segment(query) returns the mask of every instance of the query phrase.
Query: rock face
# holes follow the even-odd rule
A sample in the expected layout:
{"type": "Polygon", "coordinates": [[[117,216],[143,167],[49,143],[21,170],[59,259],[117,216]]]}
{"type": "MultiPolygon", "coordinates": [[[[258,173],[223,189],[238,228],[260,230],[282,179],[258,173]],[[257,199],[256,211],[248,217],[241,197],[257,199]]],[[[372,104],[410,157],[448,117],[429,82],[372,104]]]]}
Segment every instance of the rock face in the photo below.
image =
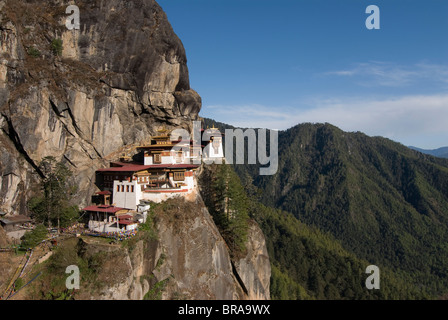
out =
{"type": "Polygon", "coordinates": [[[247,252],[246,256],[234,262],[236,271],[247,291],[248,299],[253,300],[261,300],[270,299],[270,284],[271,268],[265,240],[265,238],[260,228],[257,223],[252,222],[249,228],[248,235],[247,252]]]}
{"type": "MultiPolygon", "coordinates": [[[[68,30],[65,26],[67,6],[74,1],[44,0],[0,0],[0,149],[0,210],[10,214],[28,214],[26,205],[42,176],[37,164],[46,156],[52,156],[67,163],[74,173],[80,191],[76,200],[81,207],[88,204],[96,188],[94,181],[96,170],[115,160],[123,153],[133,154],[133,147],[149,140],[159,127],[191,129],[191,121],[197,120],[201,105],[201,97],[190,88],[185,53],[182,43],[174,33],[162,9],[154,0],[121,1],[117,0],[76,0],[80,12],[81,30],[68,30]],[[62,39],[62,53],[57,56],[57,39],[62,39]]],[[[145,296],[168,299],[269,299],[270,267],[262,234],[256,226],[251,227],[247,256],[232,265],[228,248],[200,198],[195,202],[186,202],[178,208],[170,208],[166,214],[158,216],[157,227],[160,238],[156,241],[139,241],[132,250],[106,245],[102,247],[86,244],[86,250],[93,254],[98,250],[106,251],[109,258],[98,276],[105,286],[100,293],[91,294],[87,292],[83,298],[106,299],[141,299],[145,296]]]]}
{"type": "Polygon", "coordinates": [[[9,243],[6,233],[2,227],[0,225],[0,248],[5,247],[6,247],[9,243]]]}
{"type": "Polygon", "coordinates": [[[26,1],[0,0],[0,146],[2,150],[0,157],[0,209],[10,214],[26,213],[26,204],[39,177],[38,163],[46,156],[53,156],[58,160],[65,160],[75,172],[80,192],[78,201],[81,206],[87,204],[95,187],[92,180],[96,169],[103,166],[124,152],[133,152],[132,146],[148,140],[160,126],[189,128],[191,121],[197,119],[201,104],[201,98],[189,85],[185,51],[181,42],[173,31],[163,11],[155,1],[149,0],[119,1],[81,0],[75,3],[80,8],[80,30],[68,30],[65,25],[68,15],[64,12],[71,1],[37,0],[26,1]],[[55,39],[63,39],[61,56],[56,56],[52,50],[55,39]]]}
{"type": "Polygon", "coordinates": [[[270,266],[266,250],[264,237],[257,225],[252,225],[249,232],[248,254],[235,263],[233,267],[228,249],[216,226],[199,196],[196,202],[189,202],[181,200],[169,200],[163,211],[159,211],[154,220],[158,235],[156,240],[141,240],[126,250],[116,246],[92,244],[85,244],[85,250],[90,256],[98,252],[107,252],[106,262],[101,266],[98,276],[98,282],[106,285],[98,292],[92,293],[81,287],[79,299],[88,299],[140,300],[144,298],[153,299],[218,300],[269,299],[270,266]]]}
{"type": "Polygon", "coordinates": [[[168,282],[168,287],[163,298],[168,298],[176,293],[188,299],[194,298],[199,299],[236,299],[243,294],[239,291],[232,273],[232,268],[229,255],[224,241],[220,235],[205,207],[197,204],[190,204],[173,208],[160,217],[157,222],[160,239],[158,255],[164,257],[166,261],[153,272],[159,281],[172,278],[178,280],[172,283],[168,282]]]}

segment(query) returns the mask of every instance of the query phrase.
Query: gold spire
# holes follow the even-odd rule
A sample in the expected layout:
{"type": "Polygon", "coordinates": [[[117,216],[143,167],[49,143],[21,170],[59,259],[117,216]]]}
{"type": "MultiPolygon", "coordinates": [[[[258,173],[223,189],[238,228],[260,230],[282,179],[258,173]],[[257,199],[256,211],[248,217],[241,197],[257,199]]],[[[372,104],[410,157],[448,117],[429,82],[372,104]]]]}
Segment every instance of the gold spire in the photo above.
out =
{"type": "Polygon", "coordinates": [[[165,133],[169,131],[166,127],[165,124],[161,127],[160,126],[158,130],[156,131],[160,133],[165,133]]]}

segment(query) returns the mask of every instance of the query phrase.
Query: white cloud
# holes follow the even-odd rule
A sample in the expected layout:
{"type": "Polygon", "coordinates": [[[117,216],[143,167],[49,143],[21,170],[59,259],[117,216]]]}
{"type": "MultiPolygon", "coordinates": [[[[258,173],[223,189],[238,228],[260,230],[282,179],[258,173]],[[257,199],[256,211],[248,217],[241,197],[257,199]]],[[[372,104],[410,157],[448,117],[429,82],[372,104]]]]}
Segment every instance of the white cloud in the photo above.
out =
{"type": "Polygon", "coordinates": [[[259,105],[229,106],[204,106],[203,111],[210,113],[208,116],[220,121],[241,127],[263,127],[271,129],[286,129],[299,123],[307,122],[318,123],[328,122],[346,131],[360,131],[373,136],[378,135],[387,137],[405,144],[413,144],[419,146],[431,148],[448,144],[448,95],[415,95],[379,100],[360,98],[354,98],[314,101],[313,108],[303,109],[287,107],[271,107],[259,105]]]}
{"type": "Polygon", "coordinates": [[[366,63],[358,63],[347,69],[327,72],[323,73],[324,76],[329,76],[350,77],[360,85],[369,86],[400,87],[418,83],[422,80],[438,82],[442,84],[448,84],[448,66],[442,65],[424,63],[420,63],[408,66],[404,66],[386,62],[373,61],[366,63]]]}

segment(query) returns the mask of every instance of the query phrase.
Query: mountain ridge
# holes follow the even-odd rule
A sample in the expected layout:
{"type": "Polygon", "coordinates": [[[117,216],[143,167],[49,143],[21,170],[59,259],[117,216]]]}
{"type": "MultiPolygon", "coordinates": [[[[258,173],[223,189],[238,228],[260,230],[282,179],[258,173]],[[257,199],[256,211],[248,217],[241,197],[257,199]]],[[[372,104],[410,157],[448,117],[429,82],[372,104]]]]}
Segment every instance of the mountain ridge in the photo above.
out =
{"type": "Polygon", "coordinates": [[[432,155],[438,157],[444,158],[448,158],[448,147],[442,147],[435,149],[422,149],[417,147],[409,146],[409,148],[422,153],[432,155]]]}
{"type": "MultiPolygon", "coordinates": [[[[260,201],[267,206],[289,212],[303,223],[329,233],[342,243],[344,249],[376,265],[390,268],[412,280],[412,286],[424,288],[437,297],[445,295],[448,290],[448,276],[445,266],[448,262],[448,249],[444,244],[448,239],[448,160],[431,156],[412,150],[401,144],[382,137],[370,137],[360,132],[348,133],[330,124],[315,124],[305,123],[279,132],[279,170],[274,176],[258,176],[258,165],[233,165],[243,181],[252,180],[254,186],[260,190],[260,201]]],[[[226,125],[211,121],[214,125],[223,130],[226,125]]],[[[267,231],[265,235],[269,239],[271,235],[267,231]]]]}

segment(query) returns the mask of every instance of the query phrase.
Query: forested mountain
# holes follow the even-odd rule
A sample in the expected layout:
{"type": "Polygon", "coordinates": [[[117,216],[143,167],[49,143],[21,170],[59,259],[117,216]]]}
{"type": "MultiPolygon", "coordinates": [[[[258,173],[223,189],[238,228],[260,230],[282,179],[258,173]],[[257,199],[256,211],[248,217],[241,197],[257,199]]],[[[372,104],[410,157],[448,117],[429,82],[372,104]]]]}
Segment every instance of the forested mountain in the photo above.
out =
{"type": "Polygon", "coordinates": [[[265,234],[268,251],[272,263],[271,284],[271,298],[276,299],[346,299],[355,300],[386,299],[425,299],[430,297],[427,291],[412,284],[412,276],[380,265],[380,290],[368,290],[365,283],[370,274],[366,274],[366,267],[372,264],[345,249],[337,239],[328,233],[324,233],[317,228],[308,226],[298,220],[290,213],[277,209],[267,207],[259,203],[252,203],[251,215],[259,224],[265,234]]]}
{"type": "MultiPolygon", "coordinates": [[[[307,227],[317,228],[321,232],[330,234],[346,251],[359,259],[392,271],[409,285],[408,292],[421,290],[429,293],[431,297],[440,297],[448,293],[448,245],[448,160],[434,157],[417,152],[390,140],[379,137],[369,137],[361,133],[347,133],[329,124],[302,124],[279,133],[279,168],[274,176],[260,176],[257,165],[234,165],[244,184],[250,183],[258,190],[260,202],[269,207],[288,212],[307,227]]],[[[289,222],[286,226],[273,223],[262,224],[267,239],[273,241],[272,264],[286,269],[285,263],[290,264],[291,259],[298,256],[300,251],[290,249],[296,241],[290,240],[289,245],[276,243],[274,238],[300,228],[289,222]]],[[[205,119],[206,125],[214,125],[224,131],[225,125],[205,119]]],[[[293,277],[293,273],[286,271],[286,276],[293,277]]],[[[273,267],[273,282],[277,270],[273,267]]],[[[271,219],[279,219],[273,212],[271,219]]]]}

